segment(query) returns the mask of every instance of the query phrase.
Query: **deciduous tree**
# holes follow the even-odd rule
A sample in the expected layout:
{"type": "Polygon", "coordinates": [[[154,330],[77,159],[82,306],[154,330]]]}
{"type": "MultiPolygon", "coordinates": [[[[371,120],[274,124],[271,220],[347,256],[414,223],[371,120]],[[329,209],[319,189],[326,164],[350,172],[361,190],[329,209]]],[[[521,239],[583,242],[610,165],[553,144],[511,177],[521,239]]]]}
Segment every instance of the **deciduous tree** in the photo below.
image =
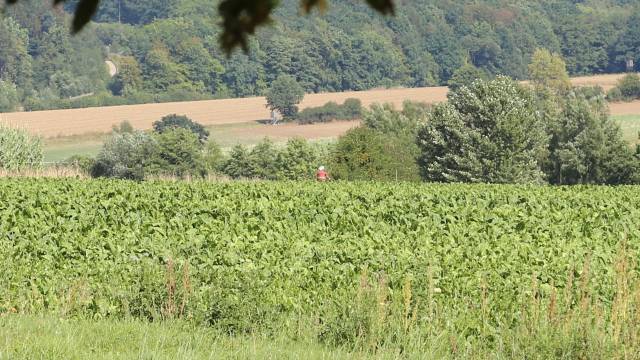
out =
{"type": "Polygon", "coordinates": [[[304,96],[304,90],[296,81],[292,76],[286,75],[281,75],[273,82],[270,88],[267,92],[266,98],[267,102],[267,107],[272,110],[278,111],[282,115],[284,119],[289,120],[294,119],[298,111],[297,105],[301,102],[304,96]]]}

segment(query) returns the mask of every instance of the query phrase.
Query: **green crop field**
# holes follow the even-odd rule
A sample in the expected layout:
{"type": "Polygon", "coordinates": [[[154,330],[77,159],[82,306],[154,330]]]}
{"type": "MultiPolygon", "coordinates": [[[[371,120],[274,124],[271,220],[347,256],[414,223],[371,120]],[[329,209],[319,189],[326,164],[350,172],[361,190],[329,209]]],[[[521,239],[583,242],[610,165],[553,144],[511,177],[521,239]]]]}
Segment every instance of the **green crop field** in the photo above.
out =
{"type": "Polygon", "coordinates": [[[158,321],[175,319],[228,334],[285,334],[292,339],[303,335],[328,346],[344,346],[365,351],[403,351],[473,357],[500,351],[506,358],[558,352],[536,343],[529,349],[520,342],[535,338],[570,357],[607,358],[640,350],[637,345],[640,338],[640,292],[637,283],[640,238],[640,187],[561,187],[356,183],[236,182],[232,183],[92,181],[57,179],[1,179],[0,188],[0,329],[14,316],[46,315],[65,318],[158,321]]]}

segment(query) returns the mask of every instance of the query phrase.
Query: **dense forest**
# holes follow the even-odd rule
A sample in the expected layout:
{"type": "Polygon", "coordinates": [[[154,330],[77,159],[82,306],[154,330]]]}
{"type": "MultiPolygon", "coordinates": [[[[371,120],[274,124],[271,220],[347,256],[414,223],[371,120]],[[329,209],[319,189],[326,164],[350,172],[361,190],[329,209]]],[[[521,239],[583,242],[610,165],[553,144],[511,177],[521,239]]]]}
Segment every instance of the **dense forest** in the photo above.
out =
{"type": "Polygon", "coordinates": [[[503,74],[518,79],[526,77],[531,56],[537,48],[546,48],[563,56],[572,75],[626,71],[629,59],[640,70],[640,0],[575,1],[568,0],[518,1],[513,0],[437,1],[432,0],[396,1],[396,16],[384,17],[369,9],[363,2],[332,1],[326,13],[301,17],[298,0],[284,0],[276,12],[276,23],[262,28],[251,40],[248,54],[238,51],[228,58],[217,43],[220,31],[216,0],[102,0],[93,24],[76,36],[70,36],[68,22],[75,3],[69,0],[64,7],[54,9],[46,2],[26,2],[11,6],[0,20],[0,111],[6,111],[206,98],[262,95],[279,74],[290,74],[309,92],[356,90],[395,86],[415,87],[446,84],[460,68],[472,66],[489,75],[503,74]],[[117,65],[119,74],[110,79],[104,62],[107,58],[117,65]]]}

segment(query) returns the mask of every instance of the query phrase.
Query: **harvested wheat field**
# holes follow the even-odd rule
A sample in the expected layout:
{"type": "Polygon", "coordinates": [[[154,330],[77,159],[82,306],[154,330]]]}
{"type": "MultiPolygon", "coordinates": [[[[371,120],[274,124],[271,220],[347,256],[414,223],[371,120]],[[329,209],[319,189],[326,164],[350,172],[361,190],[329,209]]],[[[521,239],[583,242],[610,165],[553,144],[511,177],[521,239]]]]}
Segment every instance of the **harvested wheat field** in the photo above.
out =
{"type": "MultiPolygon", "coordinates": [[[[251,122],[269,119],[270,114],[266,106],[266,101],[264,97],[249,98],[134,105],[30,112],[19,112],[2,114],[0,122],[22,127],[33,133],[46,137],[67,136],[111,131],[112,126],[128,120],[136,129],[150,129],[153,122],[168,114],[178,114],[185,115],[205,126],[251,122]]],[[[311,94],[306,96],[300,108],[319,106],[331,101],[342,102],[348,98],[359,98],[365,107],[375,103],[392,103],[399,107],[404,100],[418,101],[432,103],[446,100],[447,87],[435,87],[433,88],[389,89],[354,92],[311,94]]]]}
{"type": "Polygon", "coordinates": [[[640,115],[640,100],[630,102],[610,103],[610,110],[612,115],[640,115]]]}
{"type": "MultiPolygon", "coordinates": [[[[149,129],[153,122],[168,114],[183,114],[206,126],[252,122],[269,119],[269,112],[265,106],[266,102],[263,97],[248,98],[133,105],[78,109],[7,113],[0,115],[0,123],[22,127],[33,133],[47,137],[65,136],[109,132],[113,126],[127,120],[137,129],[149,129]]],[[[307,95],[302,103],[300,108],[322,105],[329,101],[342,102],[348,98],[359,98],[365,107],[375,103],[391,103],[399,108],[405,100],[433,103],[444,101],[448,90],[446,87],[426,87],[428,88],[388,89],[353,92],[311,94],[307,95]]],[[[615,74],[573,78],[572,82],[576,85],[586,86],[591,85],[599,85],[606,89],[611,88],[623,74],[615,74]]],[[[640,101],[622,104],[612,104],[612,114],[617,115],[640,114],[640,101]]],[[[275,127],[274,132],[284,128],[275,127]]]]}
{"type": "Polygon", "coordinates": [[[626,74],[605,74],[603,75],[599,75],[576,77],[572,78],[571,81],[574,86],[598,86],[602,87],[606,92],[615,86],[620,78],[626,74]]]}

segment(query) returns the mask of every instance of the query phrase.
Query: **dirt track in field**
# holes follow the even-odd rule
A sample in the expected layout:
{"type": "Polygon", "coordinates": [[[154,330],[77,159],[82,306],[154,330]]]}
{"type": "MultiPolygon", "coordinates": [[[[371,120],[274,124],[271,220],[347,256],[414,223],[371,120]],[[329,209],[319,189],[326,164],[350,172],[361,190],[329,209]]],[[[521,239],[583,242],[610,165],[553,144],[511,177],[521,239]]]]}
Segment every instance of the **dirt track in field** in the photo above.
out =
{"type": "MultiPolygon", "coordinates": [[[[252,98],[132,105],[78,109],[12,113],[0,114],[0,123],[18,126],[45,137],[50,137],[109,132],[113,126],[127,119],[136,129],[149,129],[153,122],[168,114],[183,114],[206,126],[215,125],[245,123],[269,119],[269,112],[265,106],[265,100],[262,96],[252,98]]],[[[406,100],[434,103],[446,100],[447,87],[430,87],[428,88],[389,89],[354,92],[311,94],[306,96],[300,107],[320,106],[329,101],[343,102],[346,98],[359,98],[365,107],[375,103],[391,103],[398,107],[406,100]]],[[[273,136],[282,131],[304,132],[306,138],[312,131],[320,131],[328,136],[337,136],[346,131],[344,123],[337,122],[316,127],[297,128],[275,127],[264,132],[275,132],[273,136]]],[[[606,89],[611,88],[622,74],[573,78],[573,83],[577,85],[599,85],[606,89]]],[[[611,111],[614,115],[640,114],[640,101],[630,103],[612,104],[611,111]]]]}

